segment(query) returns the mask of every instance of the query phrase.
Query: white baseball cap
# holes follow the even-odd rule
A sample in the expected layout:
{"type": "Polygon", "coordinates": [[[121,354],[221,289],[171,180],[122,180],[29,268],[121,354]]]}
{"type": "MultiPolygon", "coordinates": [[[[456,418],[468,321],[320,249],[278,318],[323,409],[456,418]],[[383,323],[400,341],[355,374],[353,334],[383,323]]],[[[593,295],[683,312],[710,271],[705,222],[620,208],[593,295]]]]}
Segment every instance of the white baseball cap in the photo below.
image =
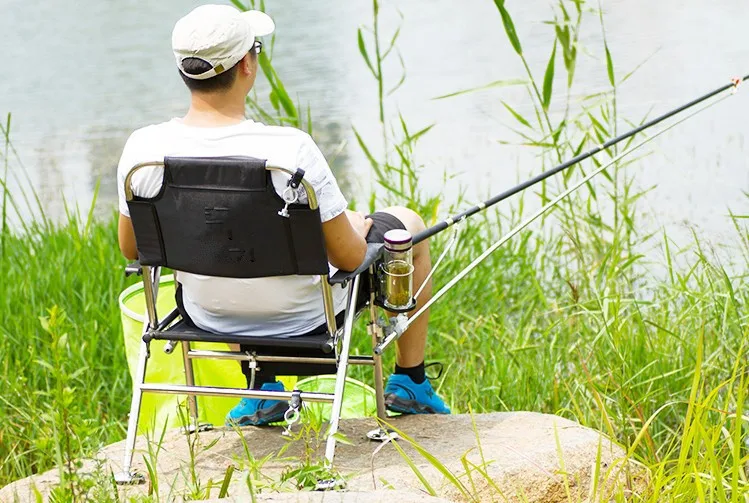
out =
{"type": "Polygon", "coordinates": [[[274,31],[275,25],[272,19],[263,12],[255,10],[243,12],[229,5],[217,5],[209,4],[198,7],[182,18],[175,25],[172,36],[172,47],[178,67],[183,74],[191,79],[204,80],[215,76],[231,68],[247,54],[255,43],[255,37],[267,35],[274,31]],[[211,65],[211,69],[200,74],[189,74],[184,71],[183,61],[188,58],[198,58],[211,65]]]}

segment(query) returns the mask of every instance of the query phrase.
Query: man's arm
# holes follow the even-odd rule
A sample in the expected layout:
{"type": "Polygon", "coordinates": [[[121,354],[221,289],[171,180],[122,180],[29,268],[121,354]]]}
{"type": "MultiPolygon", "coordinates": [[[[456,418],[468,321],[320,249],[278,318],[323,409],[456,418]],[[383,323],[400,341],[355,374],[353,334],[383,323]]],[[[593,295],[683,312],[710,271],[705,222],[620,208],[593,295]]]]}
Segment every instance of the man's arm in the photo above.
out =
{"type": "Polygon", "coordinates": [[[345,271],[353,271],[363,262],[366,252],[367,246],[365,238],[373,223],[371,219],[367,219],[360,213],[347,210],[345,212],[323,223],[322,227],[329,263],[335,267],[345,271]]]}
{"type": "Polygon", "coordinates": [[[138,258],[135,238],[132,223],[130,218],[120,214],[118,224],[118,238],[120,250],[125,257],[130,260],[134,260],[138,258]]]}
{"type": "Polygon", "coordinates": [[[309,135],[301,132],[302,135],[295,166],[305,170],[306,179],[313,187],[318,202],[323,234],[329,262],[332,266],[345,271],[353,271],[363,262],[366,252],[366,244],[365,237],[373,223],[361,214],[346,209],[348,203],[342,193],[322,153],[309,135]]]}

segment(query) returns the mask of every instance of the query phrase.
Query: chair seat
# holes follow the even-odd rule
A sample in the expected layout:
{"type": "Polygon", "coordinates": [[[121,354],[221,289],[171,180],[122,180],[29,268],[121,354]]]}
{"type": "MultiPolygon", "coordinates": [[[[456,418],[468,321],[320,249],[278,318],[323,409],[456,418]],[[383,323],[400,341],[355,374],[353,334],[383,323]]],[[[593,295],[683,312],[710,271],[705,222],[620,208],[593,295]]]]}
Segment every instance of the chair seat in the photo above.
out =
{"type": "Polygon", "coordinates": [[[149,331],[144,337],[145,343],[154,340],[164,340],[219,343],[231,343],[260,348],[285,348],[299,350],[307,350],[318,351],[326,355],[333,351],[333,342],[329,332],[319,334],[299,336],[279,335],[257,337],[259,336],[232,335],[209,332],[187,324],[181,319],[178,323],[163,331],[149,331]]]}

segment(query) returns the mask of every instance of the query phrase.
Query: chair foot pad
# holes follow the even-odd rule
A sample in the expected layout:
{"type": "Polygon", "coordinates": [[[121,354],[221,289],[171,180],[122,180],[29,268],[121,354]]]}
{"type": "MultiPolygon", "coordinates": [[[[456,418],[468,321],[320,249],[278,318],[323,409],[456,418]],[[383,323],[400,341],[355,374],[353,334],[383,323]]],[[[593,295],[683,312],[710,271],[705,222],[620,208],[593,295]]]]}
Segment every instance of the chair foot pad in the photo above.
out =
{"type": "Polygon", "coordinates": [[[318,480],[315,488],[316,491],[322,491],[337,490],[345,488],[345,481],[341,479],[335,478],[330,479],[318,480]]]}
{"type": "Polygon", "coordinates": [[[393,431],[382,428],[378,428],[367,432],[366,436],[369,440],[379,442],[385,442],[390,440],[394,440],[400,437],[393,431]]]}
{"type": "Polygon", "coordinates": [[[137,485],[144,484],[146,480],[142,474],[135,472],[126,472],[125,471],[114,474],[114,480],[117,485],[137,485]]]}
{"type": "Polygon", "coordinates": [[[195,423],[192,423],[187,426],[181,428],[182,434],[189,435],[198,432],[198,433],[203,432],[212,431],[214,428],[213,424],[209,423],[201,423],[196,425],[195,423]]]}

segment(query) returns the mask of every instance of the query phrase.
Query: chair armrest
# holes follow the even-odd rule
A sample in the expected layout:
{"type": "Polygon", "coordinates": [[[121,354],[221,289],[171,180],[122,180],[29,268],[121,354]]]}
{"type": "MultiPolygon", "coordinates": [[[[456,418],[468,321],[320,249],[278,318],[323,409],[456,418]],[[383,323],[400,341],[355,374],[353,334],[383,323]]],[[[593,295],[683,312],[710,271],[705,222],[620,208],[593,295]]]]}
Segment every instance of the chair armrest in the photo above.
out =
{"type": "Polygon", "coordinates": [[[141,277],[142,273],[142,268],[138,260],[134,262],[130,263],[125,266],[125,273],[126,277],[136,274],[141,277]]]}
{"type": "Polygon", "coordinates": [[[344,271],[338,271],[336,274],[329,278],[329,283],[333,285],[345,283],[360,274],[367,271],[371,265],[375,263],[381,256],[384,244],[380,243],[368,243],[364,260],[356,270],[350,272],[344,271]]]}

